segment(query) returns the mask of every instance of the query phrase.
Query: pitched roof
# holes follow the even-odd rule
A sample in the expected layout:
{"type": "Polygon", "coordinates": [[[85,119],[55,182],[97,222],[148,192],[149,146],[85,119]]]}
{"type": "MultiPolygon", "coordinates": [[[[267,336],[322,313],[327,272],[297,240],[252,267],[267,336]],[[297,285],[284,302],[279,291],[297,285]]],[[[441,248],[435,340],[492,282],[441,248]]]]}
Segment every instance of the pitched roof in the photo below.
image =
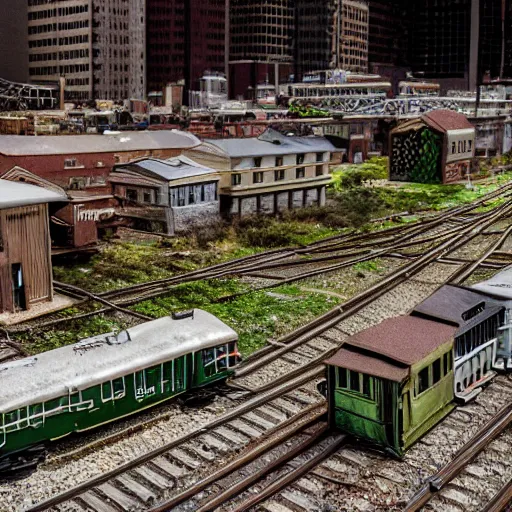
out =
{"type": "Polygon", "coordinates": [[[474,127],[468,120],[466,116],[451,110],[443,109],[438,109],[427,113],[422,116],[423,121],[432,128],[443,133],[451,130],[470,129],[474,129],[474,127]]]}
{"type": "Polygon", "coordinates": [[[45,155],[116,152],[142,150],[173,149],[187,149],[200,145],[200,140],[191,133],[175,130],[163,130],[158,131],[123,132],[119,134],[107,135],[38,136],[34,137],[15,135],[4,135],[0,137],[0,154],[16,156],[33,155],[45,155]]]}
{"type": "Polygon", "coordinates": [[[341,350],[328,360],[326,364],[345,367],[346,350],[350,351],[358,356],[353,355],[347,360],[352,364],[358,364],[362,372],[378,376],[386,374],[391,376],[384,377],[392,380],[401,381],[408,372],[408,367],[420,361],[439,347],[452,339],[457,328],[454,326],[440,323],[413,316],[400,316],[385,320],[379,324],[357,333],[346,340],[341,350]]]}
{"type": "Polygon", "coordinates": [[[308,136],[304,137],[292,136],[288,137],[273,129],[269,129],[256,138],[213,139],[205,141],[220,148],[232,158],[265,156],[295,154],[301,154],[311,152],[333,152],[337,149],[324,137],[308,136]]]}
{"type": "MultiPolygon", "coordinates": [[[[182,155],[178,157],[165,160],[161,159],[144,159],[132,162],[115,168],[113,175],[116,170],[121,172],[126,169],[146,175],[152,175],[162,178],[167,181],[171,181],[188,177],[200,176],[210,174],[217,174],[216,170],[201,165],[182,155]]],[[[111,175],[112,181],[115,181],[115,176],[111,175]]]]}
{"type": "Polygon", "coordinates": [[[476,324],[481,322],[486,319],[504,309],[504,305],[488,297],[483,294],[474,292],[467,288],[450,285],[445,285],[435,292],[424,301],[414,308],[412,314],[416,316],[423,316],[444,321],[449,322],[459,327],[455,335],[460,335],[476,324]],[[463,318],[463,314],[480,306],[481,310],[467,319],[463,318]]]}
{"type": "Polygon", "coordinates": [[[326,361],[326,364],[349,369],[350,370],[397,382],[403,381],[409,374],[409,366],[378,359],[372,356],[353,349],[353,347],[347,347],[343,346],[336,354],[326,361]]]}
{"type": "Polygon", "coordinates": [[[22,206],[69,200],[66,195],[41,187],[25,183],[0,179],[0,209],[12,208],[22,206]]]}

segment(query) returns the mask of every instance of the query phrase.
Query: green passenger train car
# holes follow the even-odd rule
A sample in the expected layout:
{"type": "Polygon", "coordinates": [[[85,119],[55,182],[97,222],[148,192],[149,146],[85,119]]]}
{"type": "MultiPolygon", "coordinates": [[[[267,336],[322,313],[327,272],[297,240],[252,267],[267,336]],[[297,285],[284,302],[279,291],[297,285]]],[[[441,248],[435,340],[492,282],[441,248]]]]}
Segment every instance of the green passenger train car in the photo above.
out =
{"type": "Polygon", "coordinates": [[[385,321],[348,338],[341,349],[327,361],[327,388],[329,404],[329,420],[332,426],[342,430],[398,456],[402,456],[409,447],[454,408],[453,336],[457,327],[410,316],[400,316],[385,321]]]}
{"type": "Polygon", "coordinates": [[[11,454],[70,434],[90,429],[148,408],[193,388],[197,388],[228,377],[240,360],[237,348],[237,333],[208,312],[196,309],[186,314],[162,318],[135,326],[116,335],[112,333],[85,339],[78,343],[0,366],[0,464],[11,454]]]}

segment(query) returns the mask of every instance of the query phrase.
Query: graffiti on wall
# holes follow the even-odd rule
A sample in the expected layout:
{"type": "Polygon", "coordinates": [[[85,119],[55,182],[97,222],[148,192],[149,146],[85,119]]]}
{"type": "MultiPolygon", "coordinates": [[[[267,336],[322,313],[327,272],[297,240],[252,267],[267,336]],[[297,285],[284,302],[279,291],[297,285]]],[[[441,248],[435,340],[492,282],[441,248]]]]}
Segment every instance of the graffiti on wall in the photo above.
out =
{"type": "Polygon", "coordinates": [[[444,179],[445,183],[449,183],[458,181],[464,178],[470,171],[470,160],[465,161],[460,161],[447,164],[445,168],[445,177],[444,179]]]}
{"type": "Polygon", "coordinates": [[[115,208],[91,209],[83,209],[84,205],[80,204],[74,206],[74,210],[75,224],[78,222],[83,222],[92,221],[97,222],[115,216],[115,208]]]}

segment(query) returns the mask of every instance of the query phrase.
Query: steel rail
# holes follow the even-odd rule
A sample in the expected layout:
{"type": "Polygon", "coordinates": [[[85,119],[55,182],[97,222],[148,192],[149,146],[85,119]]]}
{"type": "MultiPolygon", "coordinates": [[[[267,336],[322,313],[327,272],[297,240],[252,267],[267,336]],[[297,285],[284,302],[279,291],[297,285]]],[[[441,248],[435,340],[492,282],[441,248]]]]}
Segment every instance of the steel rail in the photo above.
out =
{"type": "MultiPolygon", "coordinates": [[[[164,512],[177,506],[193,497],[224,477],[245,466],[255,460],[262,455],[278,446],[292,437],[296,434],[316,424],[327,411],[327,404],[319,404],[307,410],[303,411],[300,417],[312,414],[314,415],[306,419],[306,421],[299,421],[299,415],[294,416],[288,420],[288,425],[282,424],[277,427],[280,431],[284,431],[282,435],[268,439],[268,440],[243,453],[234,460],[210,475],[197,482],[189,488],[152,508],[147,512],[164,512]],[[287,428],[292,421],[297,423],[292,429],[287,428]]],[[[272,432],[267,432],[266,437],[275,434],[272,432]]]]}
{"type": "Polygon", "coordinates": [[[333,442],[326,448],[306,462],[275,481],[267,487],[261,490],[256,494],[239,505],[235,508],[230,512],[245,512],[269,498],[295,481],[306,475],[315,467],[338,450],[342,445],[346,443],[346,436],[341,434],[333,438],[333,442]]]}
{"type": "Polygon", "coordinates": [[[485,229],[499,218],[512,210],[512,204],[499,207],[490,218],[486,218],[466,227],[457,235],[444,242],[421,257],[401,268],[396,272],[380,281],[364,291],[309,323],[293,332],[276,340],[284,345],[278,348],[272,347],[271,352],[267,355],[260,354],[256,361],[252,361],[235,370],[234,378],[237,379],[254,372],[272,361],[325,331],[358,311],[391,289],[410,278],[411,274],[418,272],[429,264],[449,251],[452,251],[479,235],[479,230],[485,229]]]}
{"type": "Polygon", "coordinates": [[[242,492],[255,483],[282,466],[308,450],[316,444],[327,432],[329,428],[328,423],[323,423],[318,430],[301,443],[285,453],[270,464],[261,468],[254,473],[236,482],[235,484],[209,500],[206,504],[197,509],[196,512],[210,512],[223,505],[236,495],[242,492]]]}
{"type": "Polygon", "coordinates": [[[301,386],[322,375],[324,369],[315,369],[303,374],[300,378],[291,380],[284,385],[267,393],[263,393],[220,416],[204,426],[193,430],[187,434],[133,459],[105,473],[101,474],[59,494],[28,508],[25,512],[40,512],[69,500],[134,468],[150,461],[174,448],[230,421],[301,386]]]}
{"type": "Polygon", "coordinates": [[[427,481],[414,495],[409,502],[404,510],[406,512],[414,512],[418,511],[431,500],[433,496],[452,480],[480,453],[499,435],[512,424],[512,402],[504,407],[483,426],[477,432],[456,454],[453,459],[427,481]]]}
{"type": "Polygon", "coordinates": [[[508,507],[512,506],[512,479],[510,479],[498,492],[485,507],[481,512],[504,512],[508,507]]]}

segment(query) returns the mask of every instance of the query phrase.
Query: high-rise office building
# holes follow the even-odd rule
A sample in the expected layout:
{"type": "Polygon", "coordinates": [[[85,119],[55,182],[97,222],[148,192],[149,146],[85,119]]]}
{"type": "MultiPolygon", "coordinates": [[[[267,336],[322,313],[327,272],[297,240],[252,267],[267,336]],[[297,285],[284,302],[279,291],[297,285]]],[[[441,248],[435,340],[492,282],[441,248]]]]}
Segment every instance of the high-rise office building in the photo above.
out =
{"type": "Polygon", "coordinates": [[[28,60],[27,7],[26,1],[0,0],[0,33],[2,37],[0,39],[0,78],[16,82],[28,82],[28,60]]]}
{"type": "Polygon", "coordinates": [[[28,30],[29,76],[32,81],[40,83],[58,81],[62,75],[66,80],[65,96],[68,101],[83,101],[91,99],[108,99],[145,98],[145,0],[28,0],[28,30]]]}
{"type": "Polygon", "coordinates": [[[226,51],[229,46],[226,42],[226,25],[228,4],[226,0],[147,0],[147,47],[148,91],[160,91],[169,83],[184,80],[187,89],[196,89],[198,80],[206,70],[224,72],[226,67],[226,51]]]}

